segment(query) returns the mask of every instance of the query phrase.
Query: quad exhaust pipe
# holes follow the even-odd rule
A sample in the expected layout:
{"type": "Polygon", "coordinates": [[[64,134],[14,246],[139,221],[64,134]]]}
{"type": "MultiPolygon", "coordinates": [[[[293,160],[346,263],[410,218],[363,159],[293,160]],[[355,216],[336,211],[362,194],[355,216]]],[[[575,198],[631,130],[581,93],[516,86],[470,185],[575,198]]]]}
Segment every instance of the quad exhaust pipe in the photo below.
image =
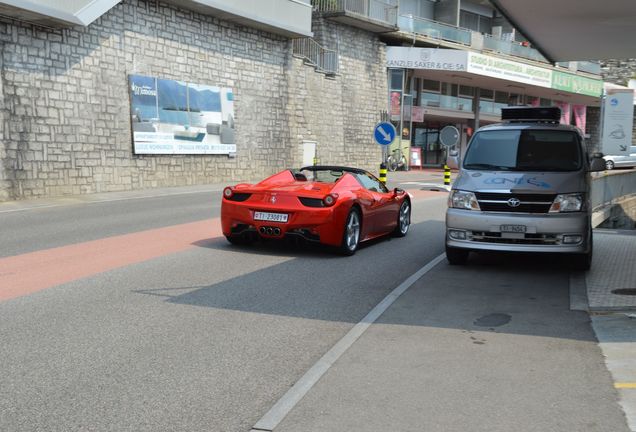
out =
{"type": "Polygon", "coordinates": [[[260,234],[264,235],[273,236],[278,236],[282,233],[281,232],[280,228],[276,227],[264,227],[264,226],[259,228],[259,230],[260,234]]]}

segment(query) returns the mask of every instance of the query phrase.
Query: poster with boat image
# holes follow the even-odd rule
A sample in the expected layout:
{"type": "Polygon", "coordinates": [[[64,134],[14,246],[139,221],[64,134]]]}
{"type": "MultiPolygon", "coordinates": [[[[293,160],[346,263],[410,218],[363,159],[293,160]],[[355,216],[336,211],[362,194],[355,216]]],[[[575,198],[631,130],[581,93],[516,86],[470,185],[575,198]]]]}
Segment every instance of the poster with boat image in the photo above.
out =
{"type": "Polygon", "coordinates": [[[128,75],[131,104],[131,120],[133,139],[133,150],[135,154],[232,154],[236,153],[234,122],[233,89],[139,75],[128,75]]]}

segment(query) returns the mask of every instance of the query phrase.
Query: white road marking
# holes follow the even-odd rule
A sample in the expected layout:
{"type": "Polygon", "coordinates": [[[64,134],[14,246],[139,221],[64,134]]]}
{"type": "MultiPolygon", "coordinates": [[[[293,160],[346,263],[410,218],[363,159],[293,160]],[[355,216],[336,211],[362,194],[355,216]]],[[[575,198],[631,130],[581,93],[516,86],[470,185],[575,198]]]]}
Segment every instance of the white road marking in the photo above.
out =
{"type": "Polygon", "coordinates": [[[329,369],[382,314],[411,286],[424,275],[432,269],[445,258],[445,254],[441,254],[408,278],[392,291],[377,305],[301,377],[291,389],[287,391],[265,415],[253,426],[251,432],[269,432],[273,430],[329,369]]]}

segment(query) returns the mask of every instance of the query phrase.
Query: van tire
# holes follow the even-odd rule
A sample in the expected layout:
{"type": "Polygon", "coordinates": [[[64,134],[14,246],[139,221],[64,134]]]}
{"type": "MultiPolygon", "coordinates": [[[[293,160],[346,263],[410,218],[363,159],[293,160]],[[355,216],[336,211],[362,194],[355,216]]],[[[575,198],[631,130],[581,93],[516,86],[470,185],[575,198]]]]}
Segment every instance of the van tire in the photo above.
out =
{"type": "Polygon", "coordinates": [[[573,254],[570,258],[571,265],[575,270],[586,271],[591,268],[592,258],[592,252],[581,254],[573,254]]]}
{"type": "Polygon", "coordinates": [[[465,249],[457,248],[446,246],[446,257],[450,265],[465,265],[467,261],[469,253],[469,250],[465,249]]]}

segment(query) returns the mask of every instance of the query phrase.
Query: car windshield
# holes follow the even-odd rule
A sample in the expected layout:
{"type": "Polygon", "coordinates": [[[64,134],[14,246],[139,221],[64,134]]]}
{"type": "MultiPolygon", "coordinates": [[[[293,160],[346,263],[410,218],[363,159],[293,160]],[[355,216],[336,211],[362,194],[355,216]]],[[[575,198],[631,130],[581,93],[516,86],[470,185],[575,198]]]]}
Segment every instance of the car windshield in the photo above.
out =
{"type": "Polygon", "coordinates": [[[327,183],[334,183],[344,174],[344,170],[327,169],[321,170],[323,169],[304,169],[297,172],[301,174],[309,181],[313,181],[327,183]]]}
{"type": "Polygon", "coordinates": [[[482,131],[475,134],[465,155],[463,167],[470,170],[536,171],[577,171],[581,169],[583,161],[578,136],[575,131],[559,130],[544,130],[534,129],[516,130],[503,129],[499,130],[482,131]]]}

